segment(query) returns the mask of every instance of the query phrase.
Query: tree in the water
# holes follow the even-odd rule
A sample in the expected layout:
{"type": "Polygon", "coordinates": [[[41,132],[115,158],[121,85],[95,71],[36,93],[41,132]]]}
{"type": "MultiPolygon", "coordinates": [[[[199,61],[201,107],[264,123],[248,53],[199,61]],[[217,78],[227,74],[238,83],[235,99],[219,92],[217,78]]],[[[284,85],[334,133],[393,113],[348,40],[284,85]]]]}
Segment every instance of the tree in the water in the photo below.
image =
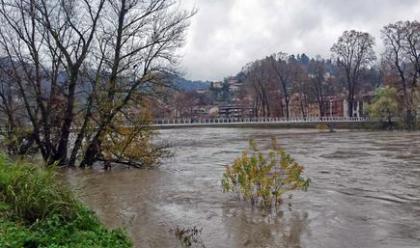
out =
{"type": "Polygon", "coordinates": [[[385,87],[377,89],[374,100],[369,106],[369,112],[370,116],[374,118],[378,118],[384,123],[386,128],[393,128],[393,118],[398,117],[399,107],[398,98],[396,89],[391,87],[385,87]]]}
{"type": "Polygon", "coordinates": [[[249,201],[253,204],[266,207],[276,206],[282,202],[281,196],[285,193],[292,190],[307,190],[310,180],[303,177],[302,175],[304,167],[296,162],[293,158],[282,149],[277,146],[275,138],[272,141],[272,149],[266,154],[258,150],[255,141],[250,141],[250,149],[242,153],[242,156],[236,159],[232,165],[227,166],[222,181],[222,185],[224,192],[235,192],[239,194],[242,199],[249,201]]]}
{"type": "MultiPolygon", "coordinates": [[[[154,0],[142,1],[134,0],[98,1],[78,0],[71,1],[53,0],[5,0],[0,2],[0,57],[3,57],[0,67],[1,81],[0,96],[5,91],[1,89],[10,89],[15,93],[11,99],[0,98],[0,115],[6,114],[7,118],[1,118],[0,126],[7,126],[13,134],[13,130],[25,130],[22,144],[33,144],[48,164],[73,165],[89,166],[98,161],[118,162],[138,166],[133,160],[129,142],[134,142],[139,149],[152,145],[149,135],[144,135],[147,130],[147,122],[141,122],[131,114],[137,111],[147,113],[144,103],[148,97],[154,93],[156,88],[166,85],[164,77],[177,61],[176,51],[183,43],[189,20],[195,12],[179,11],[176,0],[154,0]],[[124,149],[117,149],[118,154],[109,155],[109,139],[116,136],[124,149]],[[148,145],[138,145],[140,136],[148,145]],[[20,108],[9,108],[14,104],[20,108]],[[144,132],[139,132],[139,128],[144,128],[144,132]]],[[[18,144],[17,151],[26,151],[18,144]]]]}

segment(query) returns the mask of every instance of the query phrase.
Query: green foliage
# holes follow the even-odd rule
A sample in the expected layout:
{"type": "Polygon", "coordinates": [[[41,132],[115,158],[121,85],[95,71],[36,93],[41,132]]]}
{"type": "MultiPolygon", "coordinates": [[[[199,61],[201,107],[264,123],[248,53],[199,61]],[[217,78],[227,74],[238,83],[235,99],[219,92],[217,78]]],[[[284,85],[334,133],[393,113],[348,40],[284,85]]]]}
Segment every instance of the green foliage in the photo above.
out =
{"type": "Polygon", "coordinates": [[[316,125],[316,129],[318,129],[320,131],[324,131],[329,130],[329,128],[327,124],[325,123],[321,123],[316,125]]]}
{"type": "Polygon", "coordinates": [[[0,202],[10,207],[8,213],[14,218],[24,221],[29,224],[39,221],[54,215],[58,215],[65,219],[73,219],[76,215],[78,202],[75,200],[70,191],[61,185],[56,181],[53,169],[45,169],[33,165],[13,163],[4,156],[0,154],[0,202]]]}
{"type": "Polygon", "coordinates": [[[102,225],[94,214],[83,206],[72,194],[68,189],[56,181],[53,170],[22,163],[14,163],[4,156],[0,154],[0,247],[58,247],[62,248],[79,247],[132,247],[131,243],[125,234],[121,231],[109,231],[102,225]]]}
{"type": "Polygon", "coordinates": [[[382,120],[382,121],[386,121],[391,122],[393,117],[397,116],[399,108],[398,100],[397,95],[397,90],[394,88],[386,86],[388,87],[380,88],[376,91],[375,97],[371,105],[370,104],[368,110],[370,116],[374,118],[378,118],[382,120]]]}
{"type": "Polygon", "coordinates": [[[4,129],[6,130],[0,130],[8,133],[6,134],[1,135],[2,141],[0,145],[3,147],[1,148],[7,150],[8,153],[13,155],[17,154],[18,148],[20,143],[21,145],[22,141],[22,137],[15,131],[11,131],[4,129]]]}
{"type": "Polygon", "coordinates": [[[129,115],[120,115],[115,118],[112,126],[105,130],[102,137],[101,148],[101,153],[100,157],[106,162],[111,162],[124,164],[136,167],[151,166],[159,164],[160,160],[169,154],[166,149],[152,142],[155,133],[150,126],[152,119],[151,114],[145,110],[136,113],[132,113],[129,115]],[[127,123],[130,123],[128,128],[126,127],[127,123]]]}
{"type": "Polygon", "coordinates": [[[240,158],[236,159],[232,165],[227,167],[222,180],[222,185],[224,192],[237,192],[245,200],[250,201],[254,205],[256,204],[265,207],[269,207],[276,206],[281,203],[281,196],[286,192],[293,190],[307,190],[311,179],[305,179],[302,175],[304,167],[300,165],[288,154],[282,149],[277,147],[276,141],[274,138],[272,144],[272,149],[266,154],[259,151],[254,141],[250,141],[250,146],[249,150],[244,152],[240,158]]]}
{"type": "Polygon", "coordinates": [[[51,217],[41,222],[38,222],[31,226],[24,225],[17,222],[9,221],[5,219],[0,219],[0,247],[10,248],[19,247],[50,247],[71,248],[75,247],[79,248],[92,247],[122,247],[131,247],[132,245],[123,232],[119,230],[111,231],[106,230],[92,213],[85,209],[80,209],[80,211],[74,220],[70,221],[63,221],[61,217],[57,215],[51,217]]]}

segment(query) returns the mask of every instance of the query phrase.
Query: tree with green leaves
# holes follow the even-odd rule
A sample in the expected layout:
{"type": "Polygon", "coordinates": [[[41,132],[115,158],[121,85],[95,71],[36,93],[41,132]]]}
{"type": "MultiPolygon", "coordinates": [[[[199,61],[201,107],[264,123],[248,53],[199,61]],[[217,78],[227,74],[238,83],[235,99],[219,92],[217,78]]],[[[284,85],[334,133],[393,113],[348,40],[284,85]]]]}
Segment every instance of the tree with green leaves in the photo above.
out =
{"type": "Polygon", "coordinates": [[[415,100],[416,96],[416,91],[419,86],[420,72],[420,22],[416,21],[400,21],[386,25],[382,30],[382,38],[385,44],[385,51],[383,59],[387,67],[386,71],[388,75],[397,79],[393,82],[393,86],[397,88],[401,99],[403,109],[405,113],[404,117],[405,127],[408,129],[414,129],[416,126],[417,112],[415,100]]]}
{"type": "Polygon", "coordinates": [[[397,89],[387,86],[382,88],[377,89],[374,100],[370,106],[369,104],[369,113],[371,117],[380,119],[384,123],[384,127],[389,128],[393,128],[393,118],[398,116],[399,106],[397,93],[397,89]]]}
{"type": "Polygon", "coordinates": [[[303,176],[304,167],[295,161],[285,150],[278,147],[275,139],[273,137],[271,150],[266,154],[260,151],[257,147],[255,141],[250,140],[250,149],[243,152],[242,156],[236,159],[233,164],[227,167],[222,180],[223,192],[233,192],[238,193],[243,200],[249,201],[254,205],[270,208],[278,206],[282,201],[281,196],[285,193],[294,190],[307,190],[311,180],[303,176]]]}

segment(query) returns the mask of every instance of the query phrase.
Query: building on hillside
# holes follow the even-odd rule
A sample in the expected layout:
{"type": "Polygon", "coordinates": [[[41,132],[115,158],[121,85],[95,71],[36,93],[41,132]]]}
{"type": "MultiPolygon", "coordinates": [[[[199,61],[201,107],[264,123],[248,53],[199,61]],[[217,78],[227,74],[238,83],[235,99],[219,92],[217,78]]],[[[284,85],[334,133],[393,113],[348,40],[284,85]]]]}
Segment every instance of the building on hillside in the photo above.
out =
{"type": "Polygon", "coordinates": [[[194,120],[204,119],[215,118],[219,116],[219,108],[218,106],[208,105],[203,105],[201,106],[195,106],[191,108],[191,113],[189,117],[190,118],[194,120]]]}
{"type": "Polygon", "coordinates": [[[324,117],[345,117],[347,114],[347,101],[344,99],[340,97],[334,96],[330,96],[332,97],[328,97],[329,99],[325,101],[323,105],[325,106],[324,113],[324,117]]]}
{"type": "Polygon", "coordinates": [[[195,90],[195,93],[204,95],[205,94],[209,91],[206,89],[197,89],[199,90],[195,90]]]}
{"type": "Polygon", "coordinates": [[[332,116],[351,117],[364,117],[368,115],[367,111],[367,107],[371,101],[373,96],[369,95],[365,95],[360,97],[360,99],[355,101],[353,105],[353,116],[349,116],[348,110],[349,106],[349,101],[348,103],[347,99],[343,99],[337,102],[338,101],[333,101],[333,103],[332,107],[328,106],[329,108],[332,108],[332,116]]]}
{"type": "Polygon", "coordinates": [[[208,116],[208,107],[206,106],[195,106],[191,108],[192,114],[191,118],[192,117],[194,119],[207,118],[208,116]]]}
{"type": "Polygon", "coordinates": [[[208,114],[210,118],[214,118],[219,116],[219,107],[217,106],[211,106],[208,111],[208,114]]]}
{"type": "Polygon", "coordinates": [[[229,91],[234,92],[236,92],[240,90],[242,85],[241,82],[237,79],[233,77],[229,78],[226,81],[229,87],[229,91]]]}
{"type": "Polygon", "coordinates": [[[219,117],[222,118],[250,118],[254,117],[255,113],[255,109],[254,108],[241,105],[227,105],[223,106],[219,106],[219,117]]]}
{"type": "MultiPolygon", "coordinates": [[[[301,103],[299,98],[295,97],[292,98],[290,103],[289,110],[289,116],[292,118],[299,118],[304,116],[309,117],[349,117],[348,112],[348,101],[342,97],[338,96],[331,96],[322,104],[324,107],[322,115],[318,103],[314,102],[308,103],[301,103]]],[[[362,97],[361,96],[361,100],[356,101],[353,107],[353,117],[361,117],[366,116],[366,107],[369,102],[371,98],[367,95],[362,97]]]]}
{"type": "Polygon", "coordinates": [[[215,82],[211,82],[211,84],[210,88],[219,89],[221,89],[223,86],[223,82],[219,81],[213,81],[215,82]]]}
{"type": "Polygon", "coordinates": [[[237,92],[241,89],[240,85],[232,84],[233,85],[229,85],[229,91],[232,92],[237,92]]]}

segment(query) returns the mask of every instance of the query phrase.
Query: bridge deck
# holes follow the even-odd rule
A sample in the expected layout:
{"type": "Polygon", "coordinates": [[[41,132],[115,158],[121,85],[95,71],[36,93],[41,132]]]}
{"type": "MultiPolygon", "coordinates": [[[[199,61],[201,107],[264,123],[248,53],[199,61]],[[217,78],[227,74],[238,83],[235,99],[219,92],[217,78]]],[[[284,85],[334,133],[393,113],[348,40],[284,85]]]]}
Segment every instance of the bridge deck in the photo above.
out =
{"type": "Polygon", "coordinates": [[[291,118],[287,119],[283,118],[233,118],[199,119],[195,120],[191,119],[174,119],[156,120],[152,127],[159,128],[166,128],[199,127],[214,127],[255,126],[287,126],[291,125],[312,124],[319,124],[326,123],[324,124],[345,123],[365,123],[370,122],[370,119],[365,117],[356,117],[352,118],[340,117],[325,117],[321,118],[291,118]]]}

